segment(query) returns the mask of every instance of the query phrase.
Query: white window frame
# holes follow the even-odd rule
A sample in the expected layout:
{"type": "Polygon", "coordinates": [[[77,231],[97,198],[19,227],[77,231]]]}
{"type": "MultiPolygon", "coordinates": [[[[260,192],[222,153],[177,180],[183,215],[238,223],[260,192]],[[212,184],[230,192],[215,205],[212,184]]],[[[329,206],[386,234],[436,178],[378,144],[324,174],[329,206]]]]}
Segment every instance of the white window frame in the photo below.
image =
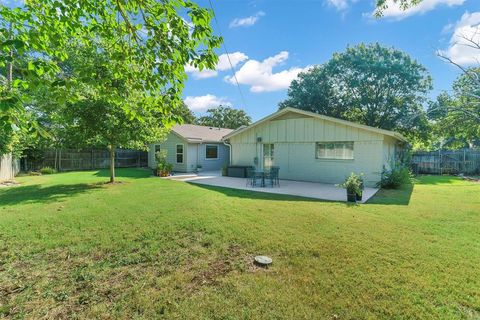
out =
{"type": "Polygon", "coordinates": [[[184,160],[185,151],[184,144],[179,143],[181,144],[176,144],[175,153],[176,157],[175,155],[175,160],[177,164],[183,164],[185,159],[184,160]],[[182,156],[182,162],[178,162],[178,155],[181,154],[182,156]],[[181,146],[182,146],[182,152],[180,153],[178,152],[178,148],[176,147],[181,146]]]}
{"type": "Polygon", "coordinates": [[[269,159],[270,163],[271,161],[271,166],[274,166],[275,152],[275,144],[273,143],[263,143],[262,148],[262,165],[265,170],[265,165],[266,159],[269,159]],[[266,146],[268,145],[270,149],[268,150],[270,151],[268,155],[265,155],[265,146],[266,146]]]}
{"type": "Polygon", "coordinates": [[[355,158],[355,145],[354,141],[323,141],[321,142],[316,142],[315,145],[315,159],[320,160],[326,160],[345,161],[353,161],[355,158]],[[338,144],[342,144],[346,145],[347,144],[351,144],[352,146],[352,158],[338,157],[335,155],[332,157],[326,157],[328,156],[323,157],[319,157],[318,154],[318,149],[319,145],[326,145],[329,144],[333,144],[334,146],[333,150],[335,151],[336,149],[335,145],[338,144]]]}
{"type": "Polygon", "coordinates": [[[218,160],[219,158],[219,146],[214,144],[206,144],[205,147],[205,160],[218,160]],[[207,147],[216,147],[217,149],[217,157],[215,158],[207,158],[207,147]]]}

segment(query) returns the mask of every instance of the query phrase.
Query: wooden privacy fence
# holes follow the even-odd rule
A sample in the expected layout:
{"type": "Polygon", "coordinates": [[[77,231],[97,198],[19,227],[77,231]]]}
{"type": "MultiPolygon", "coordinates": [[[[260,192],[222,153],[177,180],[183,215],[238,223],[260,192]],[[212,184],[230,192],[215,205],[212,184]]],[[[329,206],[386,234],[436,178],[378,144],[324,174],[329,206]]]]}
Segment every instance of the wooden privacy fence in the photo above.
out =
{"type": "Polygon", "coordinates": [[[11,154],[6,154],[4,155],[0,155],[0,182],[10,180],[12,180],[14,177],[19,171],[19,162],[17,159],[13,158],[11,154]]]}
{"type": "MultiPolygon", "coordinates": [[[[25,157],[22,162],[22,171],[35,171],[45,167],[49,167],[54,168],[59,171],[87,170],[92,169],[103,169],[109,167],[109,150],[103,150],[92,149],[84,150],[78,150],[65,149],[61,150],[44,150],[34,157],[30,156],[25,157]]],[[[118,149],[115,153],[115,167],[146,167],[148,164],[148,153],[143,151],[118,149]]]]}
{"type": "Polygon", "coordinates": [[[430,152],[415,152],[412,156],[412,171],[417,174],[480,174],[480,150],[468,149],[462,149],[464,150],[446,151],[442,150],[430,152]]]}

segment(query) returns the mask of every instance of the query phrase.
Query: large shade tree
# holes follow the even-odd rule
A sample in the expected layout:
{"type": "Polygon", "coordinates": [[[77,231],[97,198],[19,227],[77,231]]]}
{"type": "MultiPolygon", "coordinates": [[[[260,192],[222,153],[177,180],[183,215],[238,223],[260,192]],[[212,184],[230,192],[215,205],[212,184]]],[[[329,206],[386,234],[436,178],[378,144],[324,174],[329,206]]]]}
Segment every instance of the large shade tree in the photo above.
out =
{"type": "Polygon", "coordinates": [[[334,54],[331,60],[323,65],[315,67],[299,75],[298,79],[293,81],[288,91],[288,98],[280,104],[280,108],[290,106],[352,121],[371,126],[389,130],[397,130],[409,136],[418,135],[426,130],[427,121],[422,105],[426,100],[426,94],[431,88],[431,77],[425,68],[404,52],[376,44],[361,44],[354,47],[347,48],[346,52],[334,54]]]}
{"type": "Polygon", "coordinates": [[[246,126],[250,125],[252,121],[250,116],[247,115],[245,111],[224,106],[220,106],[216,108],[208,109],[206,115],[198,118],[197,123],[200,125],[224,128],[236,129],[242,126],[246,126]]]}
{"type": "MultiPolygon", "coordinates": [[[[0,34],[7,35],[0,37],[0,65],[8,70],[21,67],[18,58],[26,53],[31,59],[24,72],[39,77],[49,73],[57,84],[62,70],[60,64],[69,57],[69,48],[72,44],[80,46],[91,52],[100,51],[109,63],[101,66],[110,70],[109,79],[84,76],[77,84],[90,86],[101,101],[121,112],[132,121],[145,121],[144,106],[149,112],[152,107],[156,112],[167,116],[157,119],[166,127],[172,124],[176,108],[179,104],[182,91],[186,77],[184,66],[189,64],[201,69],[214,67],[217,59],[213,50],[221,44],[221,39],[213,35],[210,23],[213,13],[188,0],[167,0],[163,1],[149,0],[66,0],[62,1],[50,0],[27,0],[22,7],[13,9],[0,4],[0,34]],[[122,83],[135,93],[136,104],[125,102],[125,98],[130,92],[124,92],[124,96],[110,93],[108,89],[112,83],[122,83]]],[[[31,86],[35,82],[28,78],[14,79],[8,76],[1,82],[0,119],[0,128],[11,128],[10,131],[24,127],[29,127],[22,117],[26,107],[23,97],[16,88],[31,86]]],[[[56,99],[71,99],[74,95],[59,94],[56,99]]],[[[67,103],[73,101],[61,101],[67,103]]]]}

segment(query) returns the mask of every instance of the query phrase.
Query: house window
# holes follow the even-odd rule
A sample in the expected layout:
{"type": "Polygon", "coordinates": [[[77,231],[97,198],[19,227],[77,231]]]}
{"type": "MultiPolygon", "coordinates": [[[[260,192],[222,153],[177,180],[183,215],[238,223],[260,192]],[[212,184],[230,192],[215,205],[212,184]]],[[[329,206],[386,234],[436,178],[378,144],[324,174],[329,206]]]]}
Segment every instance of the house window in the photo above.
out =
{"type": "Polygon", "coordinates": [[[354,146],[354,142],[318,142],[316,145],[316,159],[333,159],[350,160],[354,159],[353,151],[354,146]]]}
{"type": "Polygon", "coordinates": [[[183,163],[184,152],[184,148],[183,144],[177,144],[176,147],[176,162],[179,163],[183,163]]]}
{"type": "Polygon", "coordinates": [[[218,146],[216,145],[206,145],[206,159],[218,159],[218,146]]]}
{"type": "Polygon", "coordinates": [[[156,145],[155,146],[155,154],[161,150],[160,145],[158,144],[156,145]]]}

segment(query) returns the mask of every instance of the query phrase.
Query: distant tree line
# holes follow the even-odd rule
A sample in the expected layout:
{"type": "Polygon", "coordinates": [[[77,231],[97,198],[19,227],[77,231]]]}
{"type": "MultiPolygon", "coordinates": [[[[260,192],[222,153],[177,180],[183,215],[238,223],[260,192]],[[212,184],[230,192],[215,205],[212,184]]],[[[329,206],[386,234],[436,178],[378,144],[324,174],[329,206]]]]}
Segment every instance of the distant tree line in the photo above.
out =
{"type": "Polygon", "coordinates": [[[181,118],[183,119],[183,123],[223,128],[236,129],[242,126],[247,126],[252,123],[252,119],[245,111],[221,105],[215,108],[208,109],[203,116],[196,117],[188,107],[183,102],[179,109],[181,113],[181,118]]]}

